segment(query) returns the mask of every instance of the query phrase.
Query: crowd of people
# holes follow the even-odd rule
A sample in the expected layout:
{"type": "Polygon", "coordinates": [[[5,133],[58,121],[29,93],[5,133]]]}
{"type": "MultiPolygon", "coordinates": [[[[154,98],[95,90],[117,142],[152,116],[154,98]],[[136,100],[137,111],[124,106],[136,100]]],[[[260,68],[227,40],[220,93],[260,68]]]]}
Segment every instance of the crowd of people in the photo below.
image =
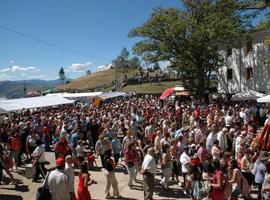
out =
{"type": "Polygon", "coordinates": [[[270,155],[267,151],[263,151],[259,143],[254,142],[260,132],[260,128],[266,123],[270,123],[270,112],[263,104],[259,107],[255,104],[243,104],[223,103],[207,105],[193,99],[189,101],[160,101],[158,97],[146,95],[142,97],[133,96],[114,99],[97,107],[91,104],[87,106],[78,105],[32,110],[26,110],[1,118],[0,125],[0,184],[4,170],[11,180],[11,184],[17,184],[12,174],[23,165],[31,162],[36,169],[32,181],[36,182],[41,178],[45,179],[42,185],[47,185],[54,199],[59,200],[70,199],[87,200],[92,198],[87,186],[96,183],[90,173],[92,168],[97,165],[96,159],[100,159],[101,169],[106,177],[105,198],[121,198],[118,187],[116,167],[124,169],[128,174],[128,185],[130,190],[134,189],[134,182],[138,181],[138,175],[143,175],[144,199],[153,199],[155,188],[155,179],[159,177],[159,185],[168,191],[174,184],[187,197],[195,200],[206,199],[221,200],[225,199],[234,200],[242,197],[247,199],[251,198],[251,188],[257,188],[257,199],[270,199],[270,155]],[[56,169],[47,173],[45,151],[54,151],[56,159],[56,169]],[[76,192],[74,185],[74,168],[80,168],[78,187],[76,192]],[[69,190],[69,198],[65,192],[69,190]],[[109,192],[112,186],[113,193],[109,192]]]}

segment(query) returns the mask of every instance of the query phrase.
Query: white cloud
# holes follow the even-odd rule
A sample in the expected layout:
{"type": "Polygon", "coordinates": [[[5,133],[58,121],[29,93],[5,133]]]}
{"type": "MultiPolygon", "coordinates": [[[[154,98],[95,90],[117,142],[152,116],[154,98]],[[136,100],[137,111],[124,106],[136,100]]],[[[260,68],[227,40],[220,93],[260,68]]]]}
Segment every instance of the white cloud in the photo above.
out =
{"type": "Polygon", "coordinates": [[[3,68],[5,69],[1,69],[0,72],[7,72],[11,70],[10,68],[3,68]]]}
{"type": "Polygon", "coordinates": [[[9,60],[10,65],[11,64],[12,64],[16,63],[12,60],[9,60]]]}
{"type": "Polygon", "coordinates": [[[14,66],[13,66],[10,68],[11,72],[17,72],[26,71],[24,72],[29,71],[37,70],[37,68],[33,66],[25,67],[21,67],[16,65],[14,66]]]}
{"type": "Polygon", "coordinates": [[[34,66],[23,67],[16,65],[13,66],[8,68],[6,68],[0,69],[0,72],[14,72],[12,73],[19,72],[37,71],[36,72],[40,71],[40,69],[34,66]]]}
{"type": "Polygon", "coordinates": [[[69,68],[74,72],[81,72],[85,70],[86,68],[87,67],[83,64],[78,63],[76,64],[72,64],[69,68]]]}
{"type": "Polygon", "coordinates": [[[87,62],[83,65],[88,66],[92,64],[92,62],[90,61],[88,62],[87,62]]]}
{"type": "Polygon", "coordinates": [[[70,64],[72,65],[68,67],[69,68],[65,70],[66,72],[70,71],[75,72],[82,72],[86,70],[87,66],[91,65],[93,63],[89,61],[90,62],[83,63],[85,64],[79,63],[70,64]]]}
{"type": "Polygon", "coordinates": [[[11,78],[6,74],[0,74],[0,81],[9,80],[11,78]]]}

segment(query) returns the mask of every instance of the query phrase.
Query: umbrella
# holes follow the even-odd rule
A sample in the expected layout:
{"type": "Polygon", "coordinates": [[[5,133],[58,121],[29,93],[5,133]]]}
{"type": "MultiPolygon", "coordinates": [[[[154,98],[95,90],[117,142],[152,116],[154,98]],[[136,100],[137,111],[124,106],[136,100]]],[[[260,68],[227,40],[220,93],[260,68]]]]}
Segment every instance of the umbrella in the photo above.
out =
{"type": "Polygon", "coordinates": [[[174,90],[174,88],[169,88],[165,90],[160,97],[161,100],[164,100],[172,94],[174,90]]]}
{"type": "Polygon", "coordinates": [[[231,100],[234,101],[238,101],[253,100],[257,100],[257,99],[262,97],[266,95],[262,93],[259,93],[259,92],[252,90],[248,90],[250,91],[242,92],[241,92],[232,96],[231,100]]]}

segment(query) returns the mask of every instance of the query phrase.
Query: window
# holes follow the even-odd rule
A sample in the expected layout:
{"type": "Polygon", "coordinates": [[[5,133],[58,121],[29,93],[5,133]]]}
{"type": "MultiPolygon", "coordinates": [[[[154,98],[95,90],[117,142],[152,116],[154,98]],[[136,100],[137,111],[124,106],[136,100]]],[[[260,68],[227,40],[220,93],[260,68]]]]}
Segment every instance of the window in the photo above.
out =
{"type": "Polygon", "coordinates": [[[233,71],[230,67],[228,70],[227,68],[227,80],[232,80],[233,78],[233,71]]]}
{"type": "Polygon", "coordinates": [[[253,79],[253,68],[251,67],[247,68],[246,69],[246,79],[249,80],[253,79]]]}
{"type": "Polygon", "coordinates": [[[251,51],[252,53],[253,47],[253,42],[252,41],[248,41],[246,44],[246,54],[250,53],[251,51]]]}
{"type": "Polygon", "coordinates": [[[226,51],[228,52],[226,52],[227,56],[231,56],[232,54],[232,47],[228,46],[226,51]]]}

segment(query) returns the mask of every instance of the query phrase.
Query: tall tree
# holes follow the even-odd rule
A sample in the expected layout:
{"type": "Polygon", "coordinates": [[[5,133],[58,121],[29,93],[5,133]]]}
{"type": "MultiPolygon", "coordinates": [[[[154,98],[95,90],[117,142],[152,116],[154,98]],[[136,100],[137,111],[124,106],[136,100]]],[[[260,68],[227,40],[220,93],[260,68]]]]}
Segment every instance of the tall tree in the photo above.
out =
{"type": "Polygon", "coordinates": [[[59,75],[58,73],[59,77],[60,81],[61,79],[62,85],[66,79],[65,71],[64,70],[62,66],[59,71],[59,75]]]}
{"type": "Polygon", "coordinates": [[[129,60],[129,68],[132,68],[139,69],[141,65],[140,59],[136,56],[135,56],[129,60]]]}
{"type": "Polygon", "coordinates": [[[217,46],[221,46],[227,44],[236,45],[244,32],[248,23],[244,23],[240,14],[236,12],[236,6],[238,5],[235,0],[183,0],[185,8],[181,10],[174,8],[169,8],[165,9],[161,8],[154,10],[149,19],[141,26],[130,31],[129,37],[139,37],[144,39],[135,44],[133,50],[136,54],[141,55],[143,59],[155,63],[159,61],[169,61],[172,68],[176,69],[185,86],[196,90],[199,97],[202,98],[205,91],[205,80],[208,74],[212,71],[216,71],[223,64],[223,58],[217,50],[217,46]]]}
{"type": "Polygon", "coordinates": [[[133,57],[129,59],[129,51],[124,47],[121,51],[121,53],[117,58],[112,61],[113,65],[117,68],[121,69],[125,69],[124,70],[128,68],[140,68],[141,64],[140,59],[136,56],[133,57]]]}

